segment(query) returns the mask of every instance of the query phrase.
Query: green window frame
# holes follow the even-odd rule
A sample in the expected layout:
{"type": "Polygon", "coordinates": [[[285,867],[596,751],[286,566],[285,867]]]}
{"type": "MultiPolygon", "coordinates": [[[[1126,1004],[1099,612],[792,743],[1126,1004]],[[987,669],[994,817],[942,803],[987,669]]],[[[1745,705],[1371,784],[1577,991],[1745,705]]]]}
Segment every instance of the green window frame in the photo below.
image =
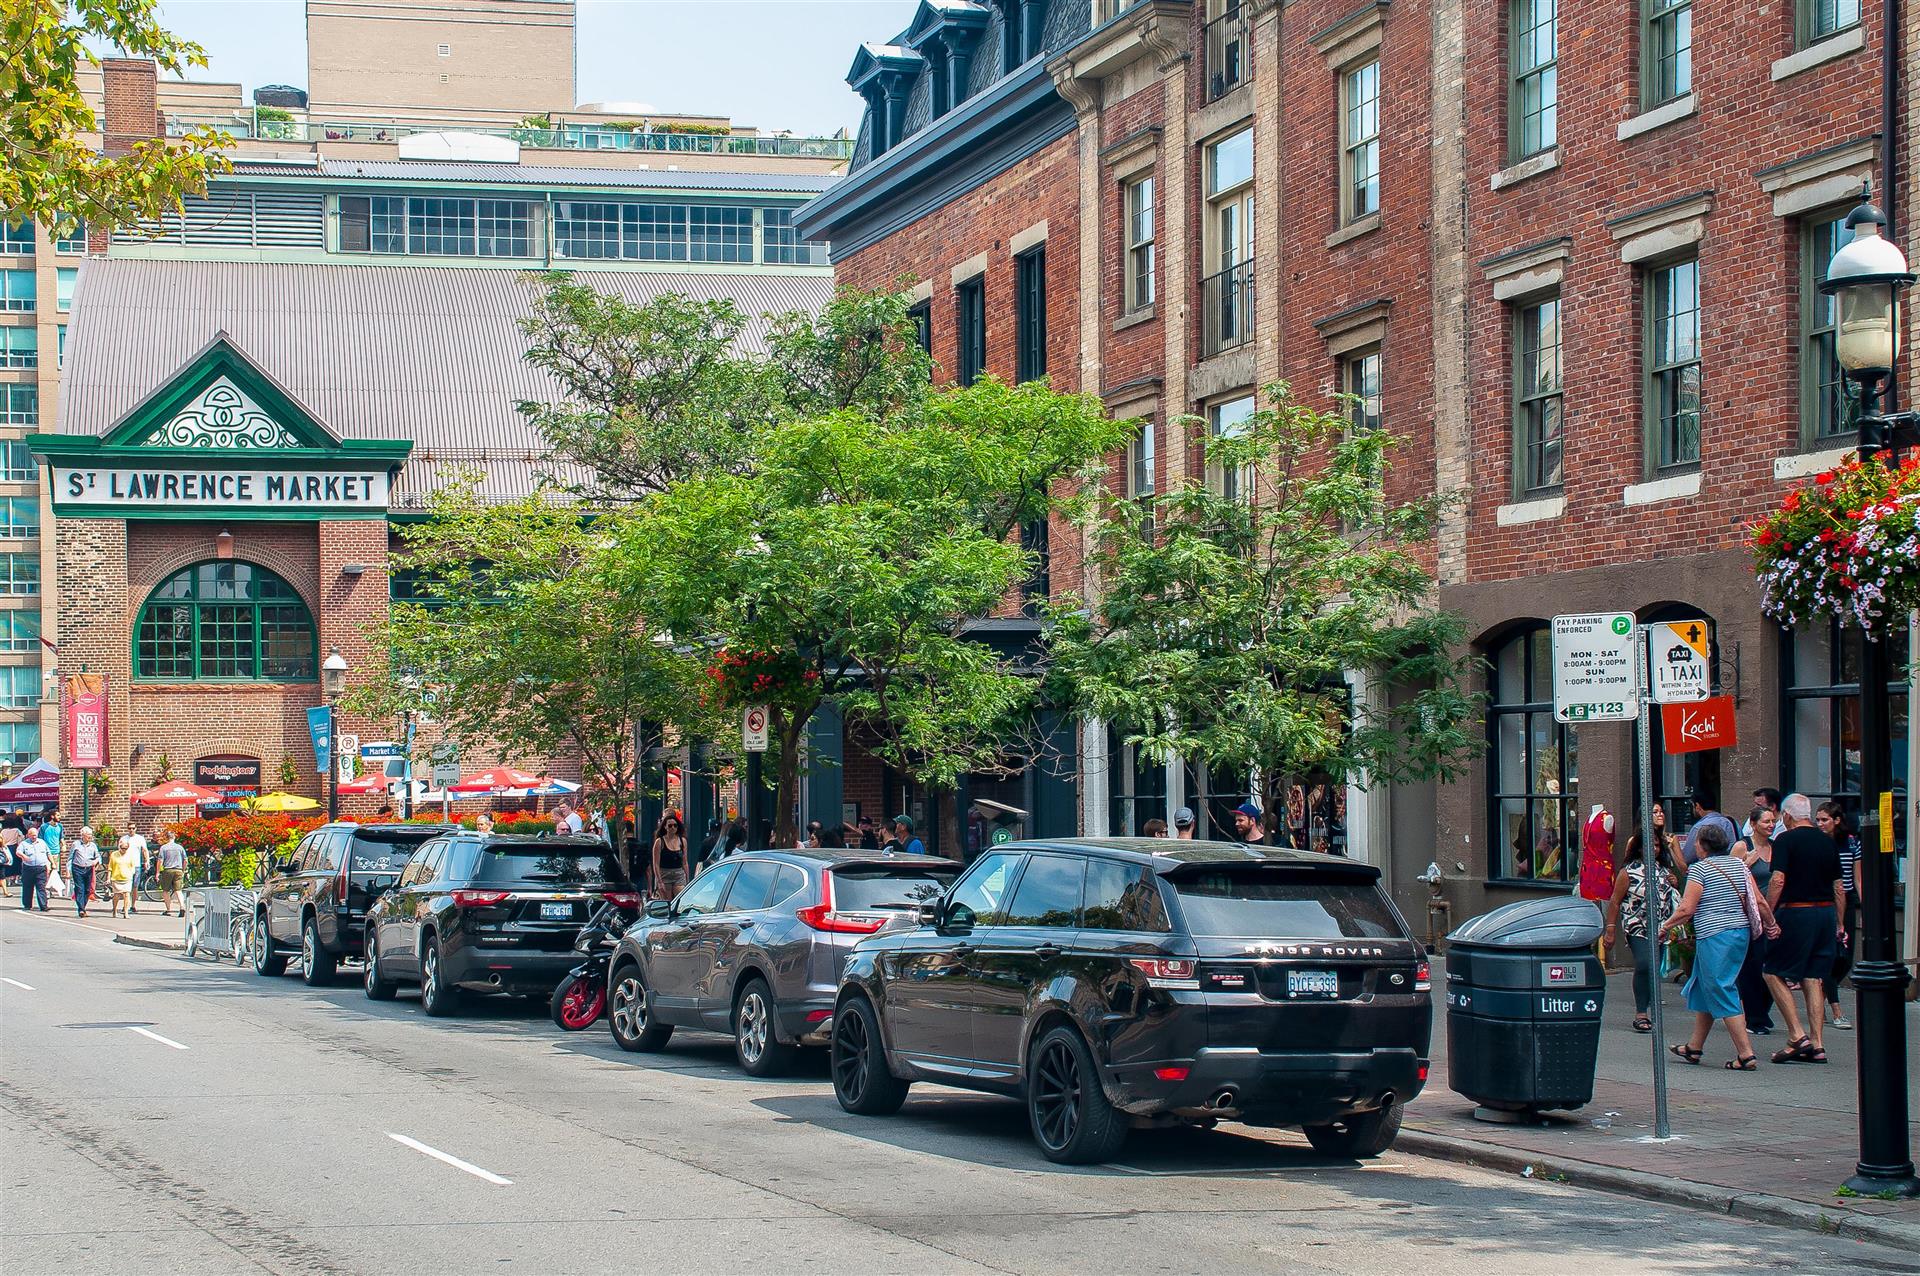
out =
{"type": "Polygon", "coordinates": [[[1560,298],[1556,294],[1519,305],[1514,314],[1514,420],[1515,496],[1521,498],[1560,490],[1563,480],[1564,442],[1562,343],[1560,298]]]}
{"type": "Polygon", "coordinates": [[[1554,148],[1557,144],[1557,0],[1513,0],[1509,30],[1510,77],[1509,158],[1513,163],[1554,148]]]}
{"type": "Polygon", "coordinates": [[[970,386],[984,373],[986,364],[986,323],[984,275],[977,275],[958,284],[955,289],[955,300],[957,335],[957,361],[956,376],[960,386],[970,386]]]}
{"type": "Polygon", "coordinates": [[[297,592],[278,576],[256,565],[236,560],[201,561],[175,573],[151,592],[139,612],[133,635],[135,682],[311,682],[317,678],[317,635],[311,614],[297,592]]]}
{"type": "Polygon", "coordinates": [[[1488,654],[1488,695],[1485,717],[1488,745],[1486,776],[1489,820],[1489,880],[1561,884],[1578,880],[1580,841],[1577,727],[1556,721],[1552,693],[1553,666],[1550,628],[1535,621],[1505,636],[1488,654]]]}
{"type": "Polygon", "coordinates": [[[1045,246],[1041,245],[1016,257],[1016,380],[1021,383],[1044,380],[1047,374],[1047,303],[1045,246]]]}
{"type": "Polygon", "coordinates": [[[1801,445],[1807,449],[1854,438],[1857,408],[1838,363],[1835,345],[1835,299],[1818,288],[1834,253],[1854,237],[1845,224],[1846,211],[1832,210],[1804,219],[1801,226],[1801,295],[1802,299],[1801,388],[1801,445]]]}
{"type": "Polygon", "coordinates": [[[1643,277],[1645,324],[1643,395],[1649,472],[1656,474],[1696,469],[1700,462],[1701,405],[1700,288],[1698,260],[1690,258],[1650,269],[1643,277]]]}
{"type": "Polygon", "coordinates": [[[1640,31],[1641,109],[1645,111],[1692,93],[1692,0],[1642,0],[1640,31]]]}
{"type": "Polygon", "coordinates": [[[1346,70],[1342,75],[1342,171],[1342,224],[1348,224],[1381,212],[1380,135],[1380,61],[1375,58],[1346,70]]]}
{"type": "Polygon", "coordinates": [[[1796,0],[1796,47],[1803,48],[1859,25],[1861,21],[1861,0],[1796,0]]]}

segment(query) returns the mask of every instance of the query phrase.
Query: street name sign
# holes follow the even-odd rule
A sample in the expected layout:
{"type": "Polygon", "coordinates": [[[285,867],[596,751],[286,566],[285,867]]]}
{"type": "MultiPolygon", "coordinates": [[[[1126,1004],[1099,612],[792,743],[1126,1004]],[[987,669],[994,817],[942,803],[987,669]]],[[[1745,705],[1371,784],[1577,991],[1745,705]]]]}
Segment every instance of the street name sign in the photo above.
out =
{"type": "Polygon", "coordinates": [[[1561,722],[1631,721],[1638,716],[1637,633],[1632,613],[1589,613],[1554,616],[1552,624],[1554,706],[1556,719],[1561,722]]]}
{"type": "Polygon", "coordinates": [[[379,759],[405,757],[405,750],[399,743],[387,741],[369,741],[360,743],[359,754],[363,759],[379,759]]]}
{"type": "Polygon", "coordinates": [[[1695,702],[1707,699],[1711,694],[1710,654],[1711,650],[1710,627],[1704,619],[1694,619],[1654,623],[1649,626],[1648,654],[1653,702],[1662,704],[1695,702]]]}

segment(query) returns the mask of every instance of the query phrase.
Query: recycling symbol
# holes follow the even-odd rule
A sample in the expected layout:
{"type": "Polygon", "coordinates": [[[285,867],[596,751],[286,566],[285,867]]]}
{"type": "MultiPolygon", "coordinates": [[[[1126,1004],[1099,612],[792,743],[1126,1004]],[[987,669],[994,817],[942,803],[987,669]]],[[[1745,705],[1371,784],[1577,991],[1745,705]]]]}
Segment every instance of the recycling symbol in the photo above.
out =
{"type": "Polygon", "coordinates": [[[1599,1007],[1597,1001],[1593,999],[1588,999],[1585,1003],[1584,1010],[1589,1013],[1597,1011],[1599,1007]]]}

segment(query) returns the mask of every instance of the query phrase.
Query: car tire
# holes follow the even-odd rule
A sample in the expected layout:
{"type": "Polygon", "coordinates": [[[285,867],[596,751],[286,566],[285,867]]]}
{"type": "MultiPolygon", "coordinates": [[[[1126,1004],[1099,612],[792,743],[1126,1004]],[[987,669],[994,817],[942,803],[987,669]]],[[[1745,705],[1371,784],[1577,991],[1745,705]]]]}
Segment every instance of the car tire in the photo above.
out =
{"type": "Polygon", "coordinates": [[[618,1047],[629,1052],[652,1053],[662,1050],[673,1034],[673,1026],[660,1024],[652,1016],[649,992],[636,963],[630,961],[618,967],[610,977],[607,998],[607,1015],[611,1034],[618,1047]]]}
{"type": "Polygon", "coordinates": [[[337,971],[337,958],[322,945],[317,929],[317,919],[310,915],[303,922],[301,955],[302,979],[310,987],[322,987],[332,985],[337,971]]]}
{"type": "Polygon", "coordinates": [[[876,1010],[865,996],[854,996],[842,1002],[835,1014],[831,1046],[831,1068],[836,1098],[844,1110],[859,1115],[885,1116],[898,1112],[907,1097],[910,1083],[895,1076],[888,1067],[876,1010]]]}
{"type": "Polygon", "coordinates": [[[378,959],[373,930],[370,926],[365,936],[364,957],[365,967],[363,989],[368,999],[378,1001],[392,1000],[396,994],[396,985],[383,976],[378,959]]]}
{"type": "Polygon", "coordinates": [[[253,968],[256,974],[265,977],[277,977],[284,973],[287,963],[286,956],[275,952],[265,914],[256,914],[253,939],[253,968]]]}
{"type": "Polygon", "coordinates": [[[782,1075],[791,1070],[795,1053],[793,1045],[778,1040],[773,996],[765,980],[756,976],[747,981],[736,996],[733,1016],[736,1057],[742,1069],[752,1076],[767,1077],[782,1075]]]}
{"type": "Polygon", "coordinates": [[[423,947],[421,959],[421,1005],[426,1014],[435,1017],[448,1017],[458,1010],[461,998],[460,989],[448,983],[444,977],[440,940],[431,934],[423,947]]]}
{"type": "Polygon", "coordinates": [[[1048,1160],[1063,1164],[1093,1164],[1105,1162],[1116,1156],[1130,1131],[1130,1119],[1107,1100],[1093,1056],[1077,1029],[1063,1023],[1044,1033],[1030,1049],[1025,1086],[1030,1124],[1035,1140],[1048,1160]]]}
{"type": "Polygon", "coordinates": [[[1391,1147],[1401,1128],[1404,1106],[1396,1101],[1378,1110],[1357,1114],[1334,1123],[1303,1126],[1305,1134],[1313,1148],[1324,1155],[1343,1158],[1368,1158],[1380,1155],[1391,1147]]]}

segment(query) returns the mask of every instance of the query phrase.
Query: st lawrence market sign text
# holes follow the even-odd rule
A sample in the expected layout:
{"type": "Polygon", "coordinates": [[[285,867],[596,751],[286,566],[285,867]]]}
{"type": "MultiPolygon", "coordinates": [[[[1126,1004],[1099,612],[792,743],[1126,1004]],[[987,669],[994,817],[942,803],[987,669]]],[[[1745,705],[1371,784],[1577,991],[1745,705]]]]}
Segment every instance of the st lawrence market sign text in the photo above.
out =
{"type": "Polygon", "coordinates": [[[236,507],[293,512],[316,509],[349,509],[384,510],[389,502],[389,471],[214,470],[178,467],[54,468],[54,491],[59,502],[92,506],[119,506],[131,514],[152,507],[236,507]]]}

